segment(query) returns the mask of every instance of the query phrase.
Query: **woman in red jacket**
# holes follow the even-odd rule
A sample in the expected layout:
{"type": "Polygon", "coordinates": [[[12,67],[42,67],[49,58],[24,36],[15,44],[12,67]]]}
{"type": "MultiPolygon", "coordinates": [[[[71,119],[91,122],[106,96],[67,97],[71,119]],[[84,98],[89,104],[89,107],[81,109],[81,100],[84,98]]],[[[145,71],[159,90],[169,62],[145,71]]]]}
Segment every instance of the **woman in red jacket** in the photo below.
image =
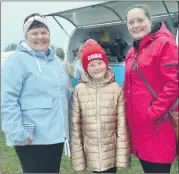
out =
{"type": "Polygon", "coordinates": [[[156,121],[159,119],[169,111],[173,103],[175,103],[178,97],[178,49],[174,37],[166,27],[163,22],[159,22],[153,27],[147,7],[142,5],[135,5],[128,9],[126,17],[127,25],[130,35],[134,38],[133,47],[128,52],[126,58],[126,67],[124,88],[126,99],[126,106],[127,118],[129,123],[132,143],[132,153],[138,157],[145,173],[170,173],[171,164],[174,162],[176,151],[176,139],[173,126],[170,117],[162,121],[156,121]],[[137,70],[141,72],[145,78],[157,93],[157,99],[155,99],[146,85],[140,77],[137,70]]]}

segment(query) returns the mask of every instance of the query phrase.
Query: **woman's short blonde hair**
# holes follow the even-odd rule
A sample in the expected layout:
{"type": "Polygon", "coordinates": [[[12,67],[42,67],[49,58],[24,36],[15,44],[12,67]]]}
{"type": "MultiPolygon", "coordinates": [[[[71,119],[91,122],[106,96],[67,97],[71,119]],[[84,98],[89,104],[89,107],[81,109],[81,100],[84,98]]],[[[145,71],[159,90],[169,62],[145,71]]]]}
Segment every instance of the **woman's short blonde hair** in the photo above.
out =
{"type": "Polygon", "coordinates": [[[61,48],[56,48],[56,53],[59,58],[63,61],[65,56],[64,50],[61,48]]]}

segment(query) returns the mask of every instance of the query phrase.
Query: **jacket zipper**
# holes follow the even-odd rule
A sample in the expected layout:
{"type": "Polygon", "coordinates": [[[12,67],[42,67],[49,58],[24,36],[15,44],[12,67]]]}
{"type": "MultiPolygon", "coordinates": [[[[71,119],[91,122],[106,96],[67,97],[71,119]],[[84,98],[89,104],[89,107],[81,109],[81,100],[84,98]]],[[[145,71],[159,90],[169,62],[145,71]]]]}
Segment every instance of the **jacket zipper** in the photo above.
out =
{"type": "MultiPolygon", "coordinates": [[[[66,118],[62,117],[62,120],[63,124],[62,122],[63,128],[63,132],[64,130],[63,136],[64,134],[64,141],[65,139],[64,144],[65,155],[69,157],[71,157],[70,150],[69,142],[68,141],[66,131],[66,124],[65,119],[66,118]]],[[[55,75],[58,86],[59,92],[59,100],[60,108],[62,108],[62,106],[60,100],[60,84],[58,78],[58,77],[54,71],[52,69],[52,71],[54,74],[55,75]]],[[[64,69],[62,69],[58,59],[56,59],[57,62],[60,69],[64,74],[66,72],[62,70],[64,69]]],[[[60,110],[61,115],[63,115],[62,110],[60,110]]]]}
{"type": "MultiPolygon", "coordinates": [[[[50,69],[51,71],[54,75],[58,86],[59,94],[58,98],[60,107],[61,109],[62,105],[61,107],[60,96],[60,86],[57,75],[54,71],[50,69]]],[[[63,116],[62,118],[62,122],[64,123],[62,123],[64,131],[63,135],[64,133],[64,140],[66,140],[66,136],[65,127],[65,122],[63,116]]],[[[60,109],[61,117],[63,114],[61,110],[60,109]]],[[[60,66],[59,64],[58,66],[60,66]]],[[[60,69],[61,69],[61,68],[60,67],[60,69]]]]}
{"type": "Polygon", "coordinates": [[[137,52],[134,57],[134,60],[130,70],[130,93],[131,103],[132,113],[132,117],[134,123],[133,113],[132,100],[132,69],[134,66],[135,65],[138,54],[137,52]]]}
{"type": "MultiPolygon", "coordinates": [[[[134,56],[134,60],[131,67],[130,72],[130,94],[131,102],[132,116],[132,120],[134,125],[135,125],[134,118],[133,110],[132,103],[132,69],[136,63],[136,67],[134,68],[138,68],[137,62],[137,58],[139,54],[138,51],[137,51],[134,56]]],[[[152,37],[148,43],[145,44],[147,45],[152,42],[154,38],[153,39],[154,35],[152,35],[152,37]]],[[[137,147],[136,149],[136,154],[138,157],[137,147]]]]}
{"type": "MultiPolygon", "coordinates": [[[[158,124],[160,123],[157,121],[153,123],[155,124],[156,134],[158,136],[158,124]]],[[[134,67],[136,71],[138,71],[138,65],[135,58],[135,61],[134,61],[133,66],[135,64],[135,67],[134,67]]],[[[152,99],[150,100],[149,107],[151,104],[152,103],[152,99]]],[[[137,57],[136,57],[137,58],[137,57]]]]}
{"type": "Polygon", "coordinates": [[[173,64],[168,64],[164,65],[164,68],[170,68],[168,67],[178,66],[179,64],[177,63],[171,63],[173,64]]]}
{"type": "Polygon", "coordinates": [[[97,124],[98,130],[98,135],[99,149],[100,156],[98,157],[100,157],[101,171],[103,171],[103,164],[102,157],[101,142],[101,130],[100,121],[99,106],[99,91],[100,93],[98,86],[96,90],[97,90],[97,122],[98,126],[97,124]]]}
{"type": "MultiPolygon", "coordinates": [[[[136,65],[135,69],[137,70],[138,68],[137,60],[138,54],[138,52],[136,52],[134,61],[131,67],[130,75],[131,85],[131,92],[132,90],[132,76],[131,72],[132,74],[132,69],[135,63],[136,65]]],[[[156,128],[156,134],[158,137],[158,126],[159,122],[157,122],[159,121],[155,122],[156,128]]],[[[154,35],[152,35],[152,37],[148,43],[146,43],[146,45],[150,44],[154,39],[154,35]]],[[[131,103],[132,113],[132,117],[133,119],[133,115],[132,100],[132,93],[131,95],[131,103]]],[[[168,64],[171,66],[175,66],[179,64],[177,64],[168,64]]],[[[169,67],[166,65],[164,65],[164,68],[166,68],[166,66],[169,67]]],[[[134,123],[134,118],[133,121],[134,123]]]]}
{"type": "MultiPolygon", "coordinates": [[[[133,68],[137,58],[138,54],[137,52],[134,57],[134,60],[130,70],[130,96],[131,100],[130,105],[131,103],[132,117],[133,124],[135,127],[134,116],[133,112],[132,99],[132,68],[133,68]]],[[[136,150],[136,154],[139,154],[137,152],[137,148],[136,150]]]]}

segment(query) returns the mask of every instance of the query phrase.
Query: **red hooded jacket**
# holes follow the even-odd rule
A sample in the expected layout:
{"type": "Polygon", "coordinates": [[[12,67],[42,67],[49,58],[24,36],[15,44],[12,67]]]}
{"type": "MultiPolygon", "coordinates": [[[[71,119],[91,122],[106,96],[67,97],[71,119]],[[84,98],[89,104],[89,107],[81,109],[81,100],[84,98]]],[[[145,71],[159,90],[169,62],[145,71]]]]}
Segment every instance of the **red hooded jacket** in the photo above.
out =
{"type": "Polygon", "coordinates": [[[168,111],[171,106],[178,98],[178,46],[176,45],[174,36],[173,36],[162,22],[156,25],[154,31],[144,37],[138,46],[133,46],[129,51],[126,57],[125,76],[124,88],[126,99],[126,112],[131,134],[132,148],[132,153],[142,159],[150,162],[161,163],[172,163],[174,160],[176,152],[176,140],[173,126],[169,118],[164,121],[161,121],[157,126],[154,121],[161,117],[168,111]],[[154,98],[137,73],[134,68],[134,59],[136,58],[139,69],[157,93],[159,97],[155,100],[154,98]]]}

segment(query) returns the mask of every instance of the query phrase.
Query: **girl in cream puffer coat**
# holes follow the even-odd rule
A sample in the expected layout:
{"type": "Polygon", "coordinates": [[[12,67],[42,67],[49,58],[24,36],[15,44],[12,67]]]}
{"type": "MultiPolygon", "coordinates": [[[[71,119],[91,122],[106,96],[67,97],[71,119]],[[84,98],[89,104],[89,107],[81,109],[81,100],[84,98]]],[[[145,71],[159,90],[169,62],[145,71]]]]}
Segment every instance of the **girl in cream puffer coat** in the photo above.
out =
{"type": "Polygon", "coordinates": [[[88,40],[82,51],[82,64],[85,72],[82,76],[79,84],[74,89],[71,102],[70,119],[70,143],[72,158],[72,165],[76,172],[81,172],[87,169],[95,172],[112,173],[116,173],[116,167],[123,168],[128,168],[130,164],[130,145],[124,105],[125,103],[122,87],[117,84],[114,80],[114,71],[108,68],[107,58],[102,48],[95,42],[90,43],[88,40]],[[104,76],[102,80],[96,80],[95,77],[100,76],[104,71],[104,76]],[[101,68],[101,64],[105,65],[105,69],[101,68]],[[94,68],[93,72],[87,68],[94,68]],[[94,70],[96,74],[93,74],[94,70]]]}

